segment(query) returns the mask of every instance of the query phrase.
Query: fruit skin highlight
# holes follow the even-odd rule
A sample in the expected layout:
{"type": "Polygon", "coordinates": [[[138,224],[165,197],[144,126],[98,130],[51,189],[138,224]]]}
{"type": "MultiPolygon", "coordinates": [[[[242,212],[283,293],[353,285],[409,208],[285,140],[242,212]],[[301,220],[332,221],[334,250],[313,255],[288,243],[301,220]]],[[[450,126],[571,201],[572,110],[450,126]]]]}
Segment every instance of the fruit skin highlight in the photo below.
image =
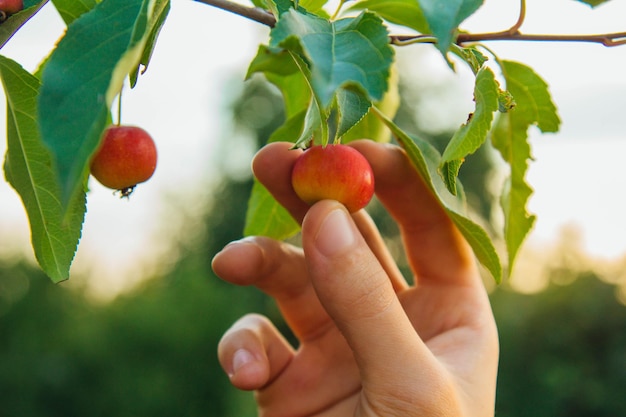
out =
{"type": "Polygon", "coordinates": [[[316,145],[304,151],[294,164],[291,177],[293,189],[302,200],[310,205],[320,200],[329,199],[339,201],[352,213],[359,210],[368,204],[374,193],[374,176],[370,164],[363,155],[353,148],[346,145],[339,144],[324,146],[316,145]]]}
{"type": "Polygon", "coordinates": [[[130,195],[137,184],[147,181],[153,174],[156,168],[157,158],[157,152],[155,144],[151,136],[144,129],[134,126],[121,126],[115,125],[107,128],[104,132],[100,146],[94,155],[91,162],[91,173],[103,186],[120,191],[123,197],[130,195]]]}
{"type": "Polygon", "coordinates": [[[0,0],[0,10],[8,15],[11,15],[19,12],[24,9],[23,8],[23,1],[21,0],[0,0]]]}

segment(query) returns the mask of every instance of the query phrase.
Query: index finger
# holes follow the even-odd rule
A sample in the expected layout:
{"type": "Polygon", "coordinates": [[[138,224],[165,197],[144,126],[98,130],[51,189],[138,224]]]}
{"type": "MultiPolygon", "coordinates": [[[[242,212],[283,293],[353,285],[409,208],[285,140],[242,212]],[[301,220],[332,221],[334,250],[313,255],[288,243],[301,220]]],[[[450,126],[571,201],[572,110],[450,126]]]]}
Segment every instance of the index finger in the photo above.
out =
{"type": "Polygon", "coordinates": [[[281,205],[285,207],[296,221],[301,224],[304,217],[310,206],[302,201],[294,192],[291,182],[291,172],[296,161],[303,151],[299,149],[290,150],[293,144],[286,142],[275,142],[266,145],[255,155],[252,165],[252,169],[255,176],[260,182],[266,186],[268,190],[276,199],[281,205]]]}

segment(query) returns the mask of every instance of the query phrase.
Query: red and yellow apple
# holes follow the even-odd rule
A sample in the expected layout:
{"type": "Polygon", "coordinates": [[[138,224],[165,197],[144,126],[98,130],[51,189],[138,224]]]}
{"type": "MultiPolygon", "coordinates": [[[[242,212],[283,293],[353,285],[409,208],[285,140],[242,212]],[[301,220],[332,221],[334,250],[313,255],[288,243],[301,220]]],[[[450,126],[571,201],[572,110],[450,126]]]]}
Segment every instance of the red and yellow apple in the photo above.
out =
{"type": "Polygon", "coordinates": [[[122,126],[114,125],[109,127],[104,131],[100,146],[91,160],[91,174],[103,185],[112,189],[119,190],[123,196],[128,196],[137,184],[147,181],[153,174],[156,168],[157,158],[157,152],[155,144],[151,136],[144,129],[134,126],[122,126]]]}
{"type": "Polygon", "coordinates": [[[374,176],[370,165],[364,156],[352,147],[340,144],[323,146],[316,145],[304,151],[295,163],[292,172],[292,186],[297,195],[306,203],[311,204],[321,200],[328,199],[339,201],[351,212],[356,212],[368,204],[374,193],[374,176]]]}

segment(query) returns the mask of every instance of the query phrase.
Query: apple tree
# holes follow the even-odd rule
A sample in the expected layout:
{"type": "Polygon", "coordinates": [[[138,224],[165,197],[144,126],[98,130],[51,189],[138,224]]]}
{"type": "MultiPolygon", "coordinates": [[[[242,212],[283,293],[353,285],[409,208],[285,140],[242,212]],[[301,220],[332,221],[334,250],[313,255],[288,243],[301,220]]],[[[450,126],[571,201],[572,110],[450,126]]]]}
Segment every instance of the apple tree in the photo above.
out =
{"type": "MultiPolygon", "coordinates": [[[[502,32],[470,33],[462,30],[462,23],[482,6],[483,0],[338,0],[252,0],[248,5],[225,0],[196,0],[214,8],[216,13],[231,12],[271,27],[269,39],[260,39],[258,50],[248,66],[248,77],[260,73],[282,93],[286,117],[284,124],[275,131],[269,141],[290,141],[296,148],[349,142],[360,137],[380,141],[395,140],[406,152],[416,170],[470,244],[476,256],[497,282],[512,268],[516,255],[536,218],[525,208],[532,191],[525,178],[532,155],[527,133],[532,126],[544,132],[556,132],[561,122],[546,81],[527,64],[497,57],[487,45],[492,40],[537,40],[598,42],[608,47],[626,44],[626,33],[611,33],[596,35],[535,35],[522,32],[527,3],[520,1],[519,20],[502,32]],[[459,64],[469,66],[475,78],[473,111],[458,128],[441,153],[420,137],[399,127],[393,120],[399,103],[395,49],[418,42],[436,49],[453,72],[459,64]],[[468,213],[458,174],[463,162],[488,142],[494,146],[509,167],[509,179],[500,196],[504,219],[505,256],[497,252],[494,240],[468,213]]],[[[86,213],[90,162],[101,144],[103,134],[116,115],[112,105],[127,81],[132,89],[147,69],[170,8],[170,0],[50,0],[68,27],[64,35],[32,74],[0,52],[0,75],[7,100],[7,151],[4,161],[4,176],[21,198],[30,222],[32,248],[42,269],[55,282],[67,279],[86,213]]],[[[258,182],[251,193],[244,234],[261,234],[283,239],[298,232],[299,227],[258,182]]],[[[6,8],[0,12],[0,48],[36,14],[49,0],[24,0],[19,9],[6,8]]],[[[604,0],[580,0],[594,8],[604,0]]]]}

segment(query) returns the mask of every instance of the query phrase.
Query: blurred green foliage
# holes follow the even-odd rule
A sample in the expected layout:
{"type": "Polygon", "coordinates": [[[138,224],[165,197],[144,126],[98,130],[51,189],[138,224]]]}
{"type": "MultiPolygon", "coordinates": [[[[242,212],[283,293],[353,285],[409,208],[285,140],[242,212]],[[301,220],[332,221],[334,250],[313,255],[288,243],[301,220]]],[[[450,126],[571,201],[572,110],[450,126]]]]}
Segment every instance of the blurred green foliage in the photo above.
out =
{"type": "MultiPolygon", "coordinates": [[[[169,270],[147,281],[143,286],[106,304],[95,304],[78,291],[54,284],[34,266],[16,260],[0,263],[0,417],[141,417],[204,416],[243,417],[256,415],[251,393],[241,393],[232,388],[217,361],[216,346],[223,332],[240,316],[251,311],[268,315],[281,329],[286,330],[272,301],[254,289],[237,287],[222,282],[211,272],[211,257],[230,241],[241,237],[251,178],[227,177],[216,187],[201,219],[192,219],[195,229],[204,231],[191,242],[180,242],[179,259],[169,270]]],[[[521,295],[502,286],[491,295],[501,337],[501,358],[496,415],[507,417],[589,417],[626,415],[626,397],[622,394],[626,383],[626,307],[616,300],[615,287],[601,281],[594,273],[562,270],[558,273],[571,275],[567,286],[553,284],[537,295],[521,295]]],[[[237,128],[247,132],[248,146],[261,146],[282,117],[280,99],[267,87],[253,81],[232,105],[237,128]],[[258,103],[256,117],[245,116],[254,113],[250,96],[258,103]]],[[[392,242],[397,230],[376,204],[371,213],[392,242]]],[[[488,194],[475,210],[488,218],[490,199],[488,194]]],[[[486,182],[485,165],[474,177],[486,182]]]]}
{"type": "Polygon", "coordinates": [[[501,353],[498,388],[497,416],[534,417],[609,417],[626,416],[626,397],[623,392],[626,385],[626,307],[617,300],[615,286],[602,282],[596,274],[590,272],[560,271],[571,275],[572,283],[564,286],[553,284],[546,290],[536,295],[527,296],[501,290],[492,295],[492,304],[498,324],[501,343],[501,353]]]}
{"type": "MultiPolygon", "coordinates": [[[[219,338],[231,323],[244,313],[254,311],[266,314],[280,324],[275,308],[264,296],[250,288],[233,287],[222,282],[209,272],[210,253],[198,253],[178,266],[167,276],[156,278],[139,290],[105,305],[94,305],[80,293],[51,283],[37,268],[21,263],[4,264],[0,268],[0,415],[4,417],[161,416],[223,416],[242,417],[255,415],[251,394],[238,392],[230,386],[217,361],[216,348],[219,338]]],[[[591,275],[583,275],[567,286],[553,285],[537,295],[524,295],[502,288],[491,295],[500,333],[501,354],[496,415],[508,417],[612,417],[626,415],[626,399],[622,393],[626,383],[626,307],[617,301],[614,287],[591,275]]]]}

